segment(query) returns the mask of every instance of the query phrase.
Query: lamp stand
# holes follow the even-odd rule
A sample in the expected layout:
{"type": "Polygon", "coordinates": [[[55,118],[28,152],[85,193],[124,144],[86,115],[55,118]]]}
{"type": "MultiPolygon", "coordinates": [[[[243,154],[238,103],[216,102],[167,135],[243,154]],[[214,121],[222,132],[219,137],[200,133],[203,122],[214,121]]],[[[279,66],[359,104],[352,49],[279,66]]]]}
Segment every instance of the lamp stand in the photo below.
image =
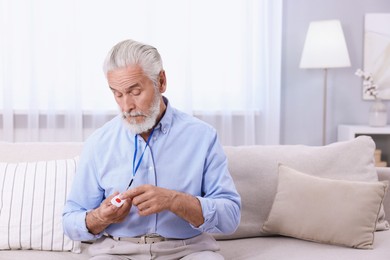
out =
{"type": "Polygon", "coordinates": [[[323,105],[323,134],[322,141],[323,145],[326,145],[326,132],[327,114],[327,79],[328,69],[326,68],[324,68],[324,80],[323,105]]]}

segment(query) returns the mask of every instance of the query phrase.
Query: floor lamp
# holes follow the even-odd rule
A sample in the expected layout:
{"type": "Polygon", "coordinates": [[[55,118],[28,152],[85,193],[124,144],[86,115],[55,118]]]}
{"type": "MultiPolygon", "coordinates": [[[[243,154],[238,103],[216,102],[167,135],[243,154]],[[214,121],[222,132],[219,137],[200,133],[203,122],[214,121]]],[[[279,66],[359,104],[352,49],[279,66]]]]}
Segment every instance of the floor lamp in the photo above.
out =
{"type": "Polygon", "coordinates": [[[351,66],[347,47],[340,21],[338,20],[326,20],[322,21],[314,21],[309,24],[300,63],[300,68],[315,69],[324,69],[323,110],[323,145],[326,145],[326,134],[327,112],[327,76],[329,67],[330,68],[350,67],[351,66]]]}

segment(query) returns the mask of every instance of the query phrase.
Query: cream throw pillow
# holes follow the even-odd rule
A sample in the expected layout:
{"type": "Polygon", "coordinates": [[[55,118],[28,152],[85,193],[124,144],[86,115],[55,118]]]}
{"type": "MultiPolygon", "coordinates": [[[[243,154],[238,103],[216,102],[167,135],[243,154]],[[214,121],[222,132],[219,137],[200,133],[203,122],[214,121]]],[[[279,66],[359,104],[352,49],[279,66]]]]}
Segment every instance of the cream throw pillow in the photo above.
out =
{"type": "Polygon", "coordinates": [[[386,192],[387,184],[380,182],[367,182],[349,181],[328,179],[307,175],[283,165],[279,165],[279,179],[277,191],[269,216],[263,226],[263,230],[268,233],[283,235],[316,242],[366,249],[371,249],[373,245],[375,228],[382,201],[386,192]]]}
{"type": "Polygon", "coordinates": [[[33,162],[27,163],[0,163],[0,249],[27,249],[57,251],[71,251],[76,253],[80,253],[80,242],[73,241],[64,235],[62,225],[62,213],[64,204],[74,176],[78,158],[75,159],[33,162]]]}

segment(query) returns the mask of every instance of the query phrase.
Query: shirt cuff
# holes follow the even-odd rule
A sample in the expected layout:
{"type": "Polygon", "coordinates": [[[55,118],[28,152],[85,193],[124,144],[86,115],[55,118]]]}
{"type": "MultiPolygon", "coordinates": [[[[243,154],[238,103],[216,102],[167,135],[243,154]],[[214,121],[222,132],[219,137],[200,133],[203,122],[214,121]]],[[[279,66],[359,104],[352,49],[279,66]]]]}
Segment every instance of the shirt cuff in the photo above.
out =
{"type": "Polygon", "coordinates": [[[218,233],[222,232],[220,231],[216,228],[218,224],[217,211],[216,203],[214,200],[198,196],[197,197],[200,202],[203,214],[204,219],[204,223],[198,227],[191,225],[194,229],[202,232],[213,233],[218,233]]]}
{"type": "Polygon", "coordinates": [[[83,230],[88,233],[89,236],[92,236],[92,238],[88,240],[94,239],[92,240],[94,240],[99,238],[103,236],[104,233],[102,232],[98,234],[95,235],[91,233],[90,232],[87,227],[86,222],[87,213],[91,212],[93,210],[91,209],[89,210],[87,210],[84,215],[84,225],[83,230]]]}
{"type": "Polygon", "coordinates": [[[74,221],[70,222],[75,226],[70,229],[74,232],[72,232],[71,236],[70,236],[72,240],[84,241],[95,240],[99,238],[103,235],[103,232],[96,235],[93,234],[88,231],[86,224],[86,215],[90,210],[89,211],[79,212],[76,215],[74,212],[74,221]]]}

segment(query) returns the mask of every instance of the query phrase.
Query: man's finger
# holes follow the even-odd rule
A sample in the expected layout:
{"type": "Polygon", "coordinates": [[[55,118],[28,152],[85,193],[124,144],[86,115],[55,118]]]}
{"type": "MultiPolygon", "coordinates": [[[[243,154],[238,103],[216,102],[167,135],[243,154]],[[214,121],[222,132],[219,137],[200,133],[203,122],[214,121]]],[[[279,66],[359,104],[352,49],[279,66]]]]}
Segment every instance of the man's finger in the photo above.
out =
{"type": "Polygon", "coordinates": [[[146,191],[145,188],[145,186],[140,186],[126,191],[122,193],[121,192],[120,198],[123,199],[128,199],[133,200],[133,198],[142,194],[146,191]]]}

